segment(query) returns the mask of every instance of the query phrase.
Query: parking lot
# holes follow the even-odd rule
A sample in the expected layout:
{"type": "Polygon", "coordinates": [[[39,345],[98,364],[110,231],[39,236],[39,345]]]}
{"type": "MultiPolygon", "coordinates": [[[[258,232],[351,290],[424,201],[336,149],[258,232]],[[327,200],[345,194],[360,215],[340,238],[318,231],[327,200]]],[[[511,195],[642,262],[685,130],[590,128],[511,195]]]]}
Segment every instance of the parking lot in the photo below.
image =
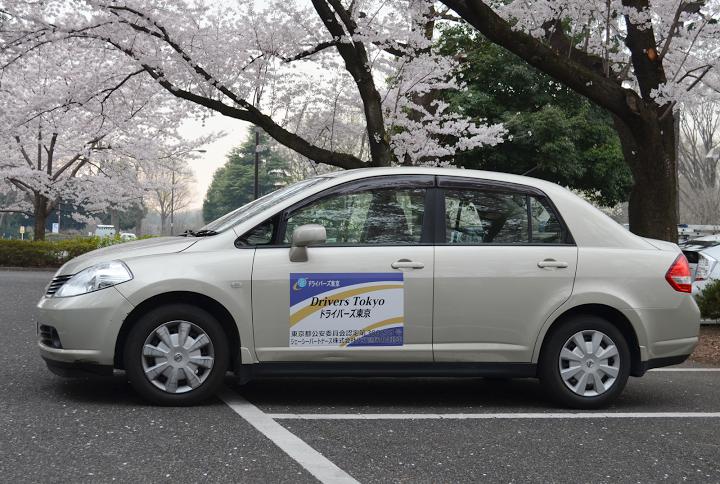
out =
{"type": "Polygon", "coordinates": [[[688,365],[652,372],[641,379],[632,378],[617,404],[599,413],[561,410],[546,402],[535,380],[435,379],[279,379],[255,381],[241,387],[228,377],[222,398],[195,408],[163,408],[145,405],[120,375],[108,379],[64,380],[47,371],[36,350],[36,303],[52,273],[0,271],[0,326],[3,335],[0,356],[3,389],[0,398],[0,476],[4,482],[198,482],[313,482],[322,481],[397,482],[543,481],[550,482],[720,482],[720,369],[688,365]]]}

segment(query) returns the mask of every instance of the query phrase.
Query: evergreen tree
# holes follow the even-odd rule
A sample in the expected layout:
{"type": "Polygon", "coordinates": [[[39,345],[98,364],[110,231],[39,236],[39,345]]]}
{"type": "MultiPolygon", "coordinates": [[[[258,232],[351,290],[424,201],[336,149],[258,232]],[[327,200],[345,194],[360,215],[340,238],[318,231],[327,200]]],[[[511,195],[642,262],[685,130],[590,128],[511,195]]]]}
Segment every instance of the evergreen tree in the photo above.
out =
{"type": "Polygon", "coordinates": [[[468,86],[468,90],[455,92],[445,97],[455,111],[478,120],[484,117],[490,123],[503,122],[510,133],[508,139],[499,145],[474,149],[456,156],[455,163],[462,167],[522,174],[544,179],[585,192],[593,201],[610,206],[626,201],[633,180],[630,170],[624,161],[619,139],[607,112],[534,68],[508,51],[488,41],[480,34],[469,28],[456,27],[445,31],[440,42],[442,51],[457,53],[461,60],[461,74],[468,86]]]}
{"type": "MultiPolygon", "coordinates": [[[[214,173],[213,179],[204,199],[203,210],[203,216],[206,222],[213,220],[253,200],[254,190],[255,136],[252,131],[243,144],[231,150],[227,157],[227,162],[214,173]]],[[[289,162],[281,158],[269,145],[270,138],[261,132],[260,142],[259,191],[260,196],[271,192],[288,183],[290,178],[288,167],[289,162]]]]}

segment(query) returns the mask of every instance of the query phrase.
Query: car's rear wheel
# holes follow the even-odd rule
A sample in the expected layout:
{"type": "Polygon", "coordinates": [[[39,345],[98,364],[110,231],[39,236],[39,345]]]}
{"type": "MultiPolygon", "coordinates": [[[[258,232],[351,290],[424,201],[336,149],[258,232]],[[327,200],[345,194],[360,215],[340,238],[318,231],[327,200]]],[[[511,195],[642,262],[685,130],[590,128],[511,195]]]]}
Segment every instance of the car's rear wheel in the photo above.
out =
{"type": "Polygon", "coordinates": [[[608,405],[622,392],[630,373],[630,353],[627,341],[621,332],[611,323],[597,316],[582,315],[567,321],[550,333],[542,352],[539,363],[539,373],[543,385],[552,399],[565,406],[583,409],[599,408],[608,405]]]}
{"type": "Polygon", "coordinates": [[[154,309],[139,319],[130,332],[124,350],[124,361],[127,375],[134,389],[145,399],[160,405],[194,405],[214,395],[222,384],[229,363],[227,340],[221,326],[213,316],[198,307],[182,304],[173,304],[154,309]]]}

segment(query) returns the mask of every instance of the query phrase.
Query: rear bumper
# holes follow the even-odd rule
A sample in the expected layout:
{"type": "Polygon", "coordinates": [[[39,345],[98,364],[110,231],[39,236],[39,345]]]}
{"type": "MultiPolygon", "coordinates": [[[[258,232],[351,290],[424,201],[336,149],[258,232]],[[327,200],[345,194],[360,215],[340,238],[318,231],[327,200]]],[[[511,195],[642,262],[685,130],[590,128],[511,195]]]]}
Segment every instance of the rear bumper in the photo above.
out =
{"type": "Polygon", "coordinates": [[[640,371],[638,374],[633,374],[633,376],[640,376],[644,375],[647,371],[654,368],[658,368],[680,364],[687,360],[690,354],[684,354],[686,355],[673,356],[669,357],[657,358],[641,362],[640,371]]]}

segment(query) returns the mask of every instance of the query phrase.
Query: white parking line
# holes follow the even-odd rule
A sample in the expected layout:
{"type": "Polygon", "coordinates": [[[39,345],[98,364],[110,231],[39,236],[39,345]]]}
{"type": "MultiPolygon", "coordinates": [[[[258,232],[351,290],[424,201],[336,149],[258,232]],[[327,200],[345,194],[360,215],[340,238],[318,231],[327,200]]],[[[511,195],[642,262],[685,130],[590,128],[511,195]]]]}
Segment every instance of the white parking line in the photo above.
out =
{"type": "Polygon", "coordinates": [[[720,368],[695,368],[689,367],[691,368],[660,368],[648,370],[651,372],[720,372],[720,368]]]}
{"type": "Polygon", "coordinates": [[[221,399],[235,412],[268,438],[322,483],[359,483],[354,478],[338,467],[316,450],[274,420],[267,414],[237,394],[224,388],[220,395],[221,399]]]}
{"type": "Polygon", "coordinates": [[[580,412],[574,413],[566,412],[564,413],[484,413],[466,414],[460,413],[438,414],[301,414],[267,414],[268,418],[282,420],[401,420],[454,419],[458,420],[469,419],[479,419],[483,420],[498,419],[590,419],[647,418],[720,418],[720,412],[650,412],[646,413],[608,412],[580,412]]]}

